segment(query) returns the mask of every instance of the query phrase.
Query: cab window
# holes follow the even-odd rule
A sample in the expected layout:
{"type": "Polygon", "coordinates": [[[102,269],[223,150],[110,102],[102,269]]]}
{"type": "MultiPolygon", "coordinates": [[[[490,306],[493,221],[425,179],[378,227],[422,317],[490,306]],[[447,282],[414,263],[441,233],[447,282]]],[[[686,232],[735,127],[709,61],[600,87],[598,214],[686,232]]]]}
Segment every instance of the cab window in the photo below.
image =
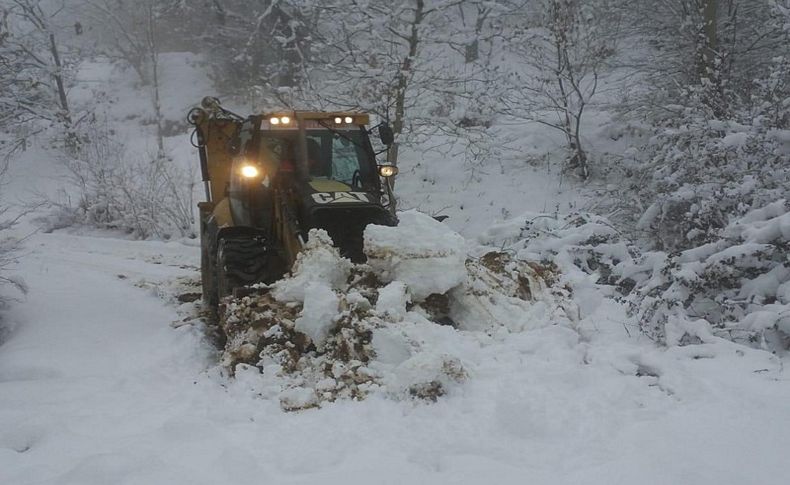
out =
{"type": "Polygon", "coordinates": [[[368,156],[361,144],[361,138],[358,132],[347,131],[341,135],[327,130],[307,132],[307,151],[311,177],[323,178],[334,180],[350,185],[361,183],[369,177],[369,170],[366,161],[368,156]]]}

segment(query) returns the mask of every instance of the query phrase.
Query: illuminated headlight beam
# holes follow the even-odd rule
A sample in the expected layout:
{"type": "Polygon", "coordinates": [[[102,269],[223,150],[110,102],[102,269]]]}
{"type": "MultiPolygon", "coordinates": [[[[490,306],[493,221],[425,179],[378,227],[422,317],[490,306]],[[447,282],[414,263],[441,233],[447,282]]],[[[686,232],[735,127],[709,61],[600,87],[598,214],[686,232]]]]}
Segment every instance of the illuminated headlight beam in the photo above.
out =
{"type": "Polygon", "coordinates": [[[378,167],[379,173],[382,177],[391,177],[397,175],[399,171],[397,167],[393,165],[382,165],[378,167]]]}
{"type": "Polygon", "coordinates": [[[242,176],[246,178],[254,178],[258,176],[260,172],[258,168],[252,165],[243,165],[240,171],[242,176]]]}

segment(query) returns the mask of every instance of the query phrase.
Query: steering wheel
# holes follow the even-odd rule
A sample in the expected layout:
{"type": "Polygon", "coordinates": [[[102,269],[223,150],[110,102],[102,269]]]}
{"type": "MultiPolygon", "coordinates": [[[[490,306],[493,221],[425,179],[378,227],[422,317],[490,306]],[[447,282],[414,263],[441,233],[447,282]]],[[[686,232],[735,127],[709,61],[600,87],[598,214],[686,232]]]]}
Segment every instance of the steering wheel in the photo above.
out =
{"type": "Polygon", "coordinates": [[[352,176],[352,186],[353,188],[357,188],[360,186],[361,182],[361,175],[359,169],[355,170],[352,176]]]}

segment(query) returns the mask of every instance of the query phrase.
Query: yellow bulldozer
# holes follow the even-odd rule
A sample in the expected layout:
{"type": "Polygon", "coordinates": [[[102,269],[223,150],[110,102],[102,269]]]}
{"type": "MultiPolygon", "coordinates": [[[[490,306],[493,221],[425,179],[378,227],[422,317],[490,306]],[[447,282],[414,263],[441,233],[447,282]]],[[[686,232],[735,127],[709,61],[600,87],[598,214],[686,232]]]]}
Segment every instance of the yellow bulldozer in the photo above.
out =
{"type": "Polygon", "coordinates": [[[281,110],[244,117],[225,109],[216,98],[208,97],[189,112],[188,120],[194,127],[192,141],[198,152],[207,201],[199,203],[201,243],[201,273],[204,301],[214,309],[223,298],[250,284],[274,282],[290,270],[313,228],[325,229],[343,255],[356,262],[364,261],[363,232],[367,224],[397,225],[392,180],[398,171],[396,166],[377,163],[376,156],[387,150],[375,151],[370,136],[376,128],[381,142],[387,148],[393,143],[393,132],[385,122],[368,129],[369,115],[356,112],[326,112],[281,110]]]}

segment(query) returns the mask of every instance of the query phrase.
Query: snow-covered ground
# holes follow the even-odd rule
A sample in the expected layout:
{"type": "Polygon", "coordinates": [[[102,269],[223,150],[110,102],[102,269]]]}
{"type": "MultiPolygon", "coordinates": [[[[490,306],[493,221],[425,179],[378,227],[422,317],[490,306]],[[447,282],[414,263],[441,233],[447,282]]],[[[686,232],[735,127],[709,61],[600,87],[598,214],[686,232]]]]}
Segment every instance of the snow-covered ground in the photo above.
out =
{"type": "Polygon", "coordinates": [[[782,447],[790,430],[790,384],[781,362],[769,354],[726,343],[660,350],[625,333],[617,306],[604,300],[573,329],[546,321],[525,332],[504,332],[474,339],[448,336],[448,343],[464,342],[463,355],[471,378],[434,404],[372,396],[363,402],[341,401],[298,413],[284,413],[276,399],[265,399],[255,393],[256,380],[228,380],[216,373],[214,352],[195,325],[173,326],[192,306],[177,304],[173,295],[189,290],[196,277],[197,248],[181,243],[133,242],[104,237],[58,234],[36,234],[19,269],[31,287],[30,295],[6,317],[19,325],[0,350],[0,483],[18,484],[377,483],[610,483],[784,484],[785,453],[782,447]]]}
{"type": "MultiPolygon", "coordinates": [[[[279,399],[264,392],[256,372],[243,372],[231,380],[218,369],[218,354],[204,334],[196,302],[179,303],[178,296],[197,292],[199,253],[194,241],[131,241],[111,234],[72,229],[30,235],[15,272],[25,278],[31,292],[2,316],[4,325],[14,328],[0,347],[0,484],[132,484],[367,483],[704,484],[785,484],[786,445],[790,431],[790,378],[780,357],[717,339],[709,344],[659,349],[628,326],[622,307],[602,294],[594,284],[579,279],[573,302],[580,314],[570,320],[556,320],[536,309],[524,325],[489,330],[419,329],[426,341],[438,351],[459,357],[468,376],[434,403],[375,392],[362,402],[343,399],[299,412],[283,412],[279,399]]],[[[471,241],[495,220],[528,211],[543,212],[578,204],[578,199],[556,173],[525,164],[522,171],[487,166],[481,180],[472,177],[461,160],[424,159],[407,149],[398,186],[404,206],[452,215],[448,224],[471,241]]],[[[30,201],[59,191],[58,165],[44,149],[26,152],[12,167],[10,185],[2,189],[4,200],[30,201]]],[[[117,99],[109,110],[116,127],[128,122],[127,141],[137,150],[151,149],[150,125],[140,128],[145,109],[128,86],[109,91],[117,99]]],[[[194,59],[188,58],[170,83],[165,111],[172,120],[208,89],[195,80],[194,59]]],[[[166,139],[175,161],[189,163],[192,152],[185,135],[166,139]]],[[[83,79],[96,81],[96,89],[120,74],[108,74],[105,66],[92,66],[83,79]]],[[[34,212],[15,229],[20,237],[35,231],[34,212]]],[[[84,88],[84,98],[96,95],[94,88],[84,88]]]]}

